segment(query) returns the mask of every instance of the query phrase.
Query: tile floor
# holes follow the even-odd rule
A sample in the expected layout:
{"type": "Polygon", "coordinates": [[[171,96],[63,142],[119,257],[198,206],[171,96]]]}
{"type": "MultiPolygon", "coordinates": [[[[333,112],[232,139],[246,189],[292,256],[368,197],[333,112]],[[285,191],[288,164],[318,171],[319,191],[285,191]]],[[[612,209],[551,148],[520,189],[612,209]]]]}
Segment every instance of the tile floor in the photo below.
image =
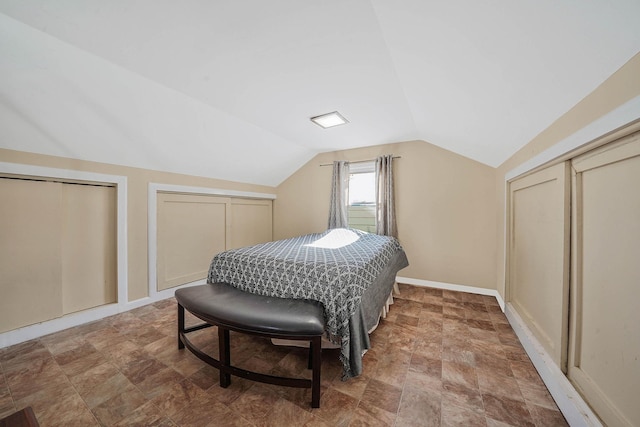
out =
{"type": "MultiPolygon", "coordinates": [[[[364,374],[342,383],[336,350],[323,351],[321,409],[310,409],[310,391],[254,383],[234,377],[228,390],[218,387],[218,373],[185,350],[176,350],[176,302],[171,299],[0,350],[0,418],[27,406],[32,406],[42,426],[324,426],[558,426],[567,425],[493,297],[401,285],[401,292],[387,317],[371,335],[373,347],[364,357],[364,374]]],[[[274,346],[262,339],[232,333],[232,361],[248,369],[281,374],[308,376],[306,351],[274,346]]],[[[213,327],[192,334],[193,341],[217,355],[217,335],[213,327]]]]}

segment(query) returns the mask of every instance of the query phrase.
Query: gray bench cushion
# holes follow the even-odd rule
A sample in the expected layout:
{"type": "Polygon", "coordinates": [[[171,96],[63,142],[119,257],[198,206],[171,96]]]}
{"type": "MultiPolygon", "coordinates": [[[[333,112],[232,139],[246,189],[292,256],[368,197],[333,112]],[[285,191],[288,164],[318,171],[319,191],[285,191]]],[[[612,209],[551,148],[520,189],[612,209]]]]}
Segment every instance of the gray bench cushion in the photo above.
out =
{"type": "Polygon", "coordinates": [[[176,299],[180,305],[190,312],[204,320],[221,326],[242,331],[293,336],[305,336],[322,335],[324,331],[324,317],[322,304],[312,301],[287,299],[263,296],[242,291],[229,285],[221,283],[216,283],[178,289],[175,294],[176,299]]]}

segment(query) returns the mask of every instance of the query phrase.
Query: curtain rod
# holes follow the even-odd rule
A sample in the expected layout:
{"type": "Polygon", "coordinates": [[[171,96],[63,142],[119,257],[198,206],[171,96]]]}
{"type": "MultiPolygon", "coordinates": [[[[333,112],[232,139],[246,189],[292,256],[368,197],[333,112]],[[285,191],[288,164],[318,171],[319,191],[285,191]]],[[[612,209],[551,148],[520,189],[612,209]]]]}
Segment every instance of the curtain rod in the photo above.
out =
{"type": "MultiPolygon", "coordinates": [[[[349,161],[347,162],[351,164],[356,163],[362,163],[375,161],[377,159],[367,159],[369,160],[351,161],[349,161]]],[[[325,164],[320,164],[319,166],[323,167],[326,166],[331,166],[334,164],[332,163],[329,163],[325,164]]],[[[397,159],[401,158],[401,156],[393,156],[392,159],[397,159]]]]}

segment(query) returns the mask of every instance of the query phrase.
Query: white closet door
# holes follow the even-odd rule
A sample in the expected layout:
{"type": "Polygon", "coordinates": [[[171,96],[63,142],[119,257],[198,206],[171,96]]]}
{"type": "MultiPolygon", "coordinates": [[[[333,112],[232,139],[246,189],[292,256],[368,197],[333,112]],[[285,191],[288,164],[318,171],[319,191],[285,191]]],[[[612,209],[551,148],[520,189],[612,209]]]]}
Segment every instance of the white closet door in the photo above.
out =
{"type": "Polygon", "coordinates": [[[507,299],[560,368],[566,371],[568,317],[570,204],[570,185],[568,164],[562,163],[516,180],[510,183],[510,205],[508,269],[507,299]]]}
{"type": "Polygon", "coordinates": [[[242,247],[272,241],[272,200],[231,198],[231,243],[229,249],[242,247]]]}
{"type": "Polygon", "coordinates": [[[63,205],[62,230],[62,279],[63,313],[67,314],[98,306],[117,302],[117,273],[116,188],[107,186],[63,184],[62,189],[63,205]]]}
{"type": "Polygon", "coordinates": [[[621,140],[588,153],[573,160],[573,220],[571,324],[571,338],[568,376],[607,425],[614,426],[640,426],[640,282],[640,134],[636,133],[621,140]]]}
{"type": "Polygon", "coordinates": [[[227,248],[229,236],[228,231],[229,198],[203,195],[194,195],[171,193],[158,193],[158,229],[157,233],[158,241],[157,289],[162,290],[206,278],[212,257],[227,248]]]}
{"type": "Polygon", "coordinates": [[[0,178],[0,333],[62,316],[61,256],[62,184],[58,183],[0,178]]]}

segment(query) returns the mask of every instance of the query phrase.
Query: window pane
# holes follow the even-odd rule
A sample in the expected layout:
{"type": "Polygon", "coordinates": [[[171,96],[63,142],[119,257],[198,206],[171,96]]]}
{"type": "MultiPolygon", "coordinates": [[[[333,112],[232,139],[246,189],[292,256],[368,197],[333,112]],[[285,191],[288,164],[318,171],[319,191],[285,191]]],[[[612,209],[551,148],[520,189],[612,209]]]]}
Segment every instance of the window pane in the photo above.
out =
{"type": "Polygon", "coordinates": [[[371,172],[372,173],[359,173],[350,175],[349,192],[349,205],[364,204],[371,203],[375,204],[375,173],[371,172]]]}
{"type": "Polygon", "coordinates": [[[369,232],[375,233],[375,173],[373,172],[355,173],[350,175],[349,192],[349,206],[348,215],[349,227],[358,229],[369,232]]]}

